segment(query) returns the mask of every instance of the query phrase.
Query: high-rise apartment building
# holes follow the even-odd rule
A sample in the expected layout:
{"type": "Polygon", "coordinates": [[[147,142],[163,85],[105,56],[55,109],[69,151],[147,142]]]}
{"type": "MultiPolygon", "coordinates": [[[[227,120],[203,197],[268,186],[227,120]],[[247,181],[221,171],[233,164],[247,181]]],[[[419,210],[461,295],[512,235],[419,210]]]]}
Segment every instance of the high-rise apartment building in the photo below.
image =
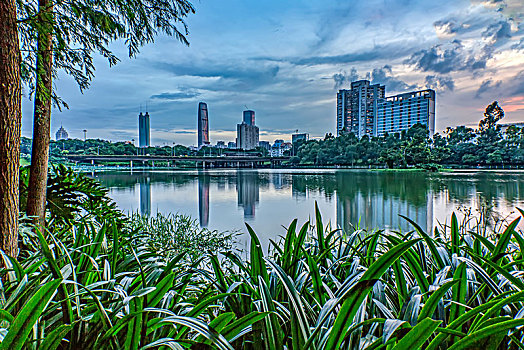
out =
{"type": "Polygon", "coordinates": [[[405,93],[385,98],[385,85],[372,84],[367,80],[351,82],[351,90],[340,90],[337,94],[337,134],[340,135],[343,131],[353,133],[360,138],[365,135],[372,136],[381,136],[387,133],[395,133],[408,129],[414,125],[420,123],[427,126],[432,136],[435,128],[435,90],[425,90],[405,93]]]}
{"type": "Polygon", "coordinates": [[[294,145],[298,142],[305,141],[303,142],[307,142],[309,139],[309,134],[307,133],[294,133],[296,134],[292,134],[292,144],[294,145]]]}
{"type": "Polygon", "coordinates": [[[144,147],[149,147],[150,145],[150,116],[148,112],[147,111],[144,115],[141,111],[139,117],[139,147],[143,148],[144,147]]]}
{"type": "Polygon", "coordinates": [[[255,111],[243,111],[243,120],[241,124],[237,124],[237,148],[245,150],[249,150],[258,147],[259,141],[259,128],[255,124],[255,111]]]}
{"type": "Polygon", "coordinates": [[[427,126],[430,136],[434,135],[435,127],[435,100],[436,94],[434,90],[426,90],[411,92],[385,98],[378,101],[376,121],[376,129],[375,136],[381,136],[387,133],[397,133],[403,130],[406,130],[418,123],[427,126]]]}
{"type": "Polygon", "coordinates": [[[359,80],[351,83],[351,90],[340,90],[337,95],[337,134],[340,134],[342,131],[351,132],[360,137],[374,134],[375,123],[377,108],[377,101],[385,96],[385,86],[378,84],[372,84],[367,80],[359,80]]]}
{"type": "Polygon", "coordinates": [[[66,130],[61,126],[56,133],[56,140],[64,140],[68,139],[68,134],[66,130]]]}
{"type": "Polygon", "coordinates": [[[209,134],[209,128],[208,111],[207,104],[203,102],[200,102],[198,108],[198,146],[199,148],[205,145],[210,145],[209,134]]]}

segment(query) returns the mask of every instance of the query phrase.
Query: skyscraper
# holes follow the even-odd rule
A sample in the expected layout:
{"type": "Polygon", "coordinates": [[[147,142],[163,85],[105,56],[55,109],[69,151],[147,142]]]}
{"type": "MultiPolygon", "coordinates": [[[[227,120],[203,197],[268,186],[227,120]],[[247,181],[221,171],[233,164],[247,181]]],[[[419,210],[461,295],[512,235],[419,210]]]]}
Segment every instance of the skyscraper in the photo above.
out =
{"type": "Polygon", "coordinates": [[[351,90],[340,90],[337,95],[337,135],[344,131],[353,133],[359,137],[366,135],[372,136],[375,132],[375,124],[378,100],[385,97],[385,86],[378,84],[372,84],[367,80],[359,80],[351,83],[351,90]]]}
{"type": "Polygon", "coordinates": [[[420,91],[410,92],[389,97],[379,100],[377,106],[376,129],[375,136],[381,136],[387,133],[397,133],[403,130],[406,130],[418,123],[427,126],[430,136],[434,135],[435,125],[435,102],[436,94],[434,90],[429,89],[420,91]]]}
{"type": "Polygon", "coordinates": [[[198,146],[199,148],[205,145],[210,145],[209,136],[209,130],[208,111],[207,104],[203,102],[200,102],[198,108],[198,146]]]}
{"type": "Polygon", "coordinates": [[[139,118],[139,147],[149,147],[150,145],[150,116],[148,112],[145,113],[145,115],[141,112],[140,111],[139,118]]]}
{"type": "Polygon", "coordinates": [[[68,139],[68,134],[65,129],[61,126],[56,133],[56,140],[64,140],[68,139]]]}
{"type": "Polygon", "coordinates": [[[245,110],[247,111],[243,111],[243,122],[248,125],[255,125],[255,112],[252,110],[245,110]]]}
{"type": "Polygon", "coordinates": [[[250,110],[243,111],[243,120],[241,124],[237,124],[237,148],[245,150],[250,150],[258,147],[259,141],[259,128],[255,124],[255,112],[250,110]]]}

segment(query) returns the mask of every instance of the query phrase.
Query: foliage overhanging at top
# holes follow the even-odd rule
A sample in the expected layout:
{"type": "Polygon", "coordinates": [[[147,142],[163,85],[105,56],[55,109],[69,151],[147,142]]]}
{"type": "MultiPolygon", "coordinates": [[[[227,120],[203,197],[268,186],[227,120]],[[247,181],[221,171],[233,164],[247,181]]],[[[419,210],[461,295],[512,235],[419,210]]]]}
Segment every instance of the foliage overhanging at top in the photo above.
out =
{"type": "MultiPolygon", "coordinates": [[[[118,62],[118,58],[114,55],[109,46],[112,41],[122,39],[127,48],[130,57],[135,56],[143,45],[153,42],[156,35],[163,33],[174,37],[185,45],[190,45],[187,39],[188,29],[184,19],[190,14],[195,12],[194,8],[188,0],[135,0],[131,1],[115,0],[56,0],[51,2],[53,10],[51,17],[45,14],[46,9],[39,8],[39,2],[35,0],[17,0],[17,10],[22,57],[22,79],[29,84],[31,91],[35,88],[36,79],[37,43],[37,33],[52,33],[53,47],[53,75],[61,70],[74,78],[81,90],[86,89],[94,75],[93,53],[98,52],[112,65],[118,62]]],[[[55,103],[64,104],[57,96],[53,95],[55,103]]]]}

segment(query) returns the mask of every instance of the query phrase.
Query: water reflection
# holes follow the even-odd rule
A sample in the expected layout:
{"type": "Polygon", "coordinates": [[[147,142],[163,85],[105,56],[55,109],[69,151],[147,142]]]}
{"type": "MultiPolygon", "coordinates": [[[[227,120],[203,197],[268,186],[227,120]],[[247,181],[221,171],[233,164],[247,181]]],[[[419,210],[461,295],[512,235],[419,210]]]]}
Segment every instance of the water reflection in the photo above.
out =
{"type": "Polygon", "coordinates": [[[151,180],[149,176],[139,177],[139,187],[140,209],[140,215],[151,216],[151,180]]]}
{"type": "Polygon", "coordinates": [[[259,200],[259,196],[260,178],[258,172],[247,172],[238,170],[236,175],[237,179],[237,197],[238,207],[243,208],[244,218],[247,219],[251,219],[255,218],[255,208],[259,200]]]}
{"type": "Polygon", "coordinates": [[[216,229],[242,229],[244,220],[269,236],[283,233],[280,225],[286,225],[295,217],[304,220],[312,216],[315,200],[320,204],[325,220],[350,232],[354,227],[411,230],[410,225],[398,215],[404,215],[414,220],[425,229],[430,230],[439,222],[449,218],[450,213],[460,207],[482,208],[483,212],[489,215],[499,212],[507,214],[517,206],[524,206],[524,172],[474,172],[431,174],[412,172],[338,171],[219,170],[210,171],[191,171],[165,172],[103,173],[95,175],[104,185],[110,187],[110,194],[122,209],[135,210],[137,204],[141,214],[150,215],[152,204],[162,212],[178,211],[198,217],[201,226],[216,229]]]}
{"type": "Polygon", "coordinates": [[[209,201],[210,183],[210,179],[206,172],[200,171],[198,177],[198,192],[199,214],[199,221],[201,227],[207,227],[209,222],[209,201]]]}

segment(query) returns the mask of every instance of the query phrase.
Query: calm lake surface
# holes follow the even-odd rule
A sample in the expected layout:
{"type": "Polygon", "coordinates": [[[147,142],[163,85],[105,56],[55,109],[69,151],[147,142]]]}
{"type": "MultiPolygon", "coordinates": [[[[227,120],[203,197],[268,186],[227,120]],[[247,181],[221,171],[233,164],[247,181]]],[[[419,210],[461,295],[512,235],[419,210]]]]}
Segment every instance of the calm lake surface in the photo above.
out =
{"type": "Polygon", "coordinates": [[[287,226],[294,218],[298,218],[300,224],[314,217],[314,204],[317,200],[325,222],[351,231],[351,224],[364,228],[373,228],[411,230],[409,224],[398,215],[404,215],[416,221],[422,228],[431,229],[436,225],[449,221],[452,211],[462,211],[470,208],[475,214],[481,208],[504,216],[517,217],[515,207],[524,207],[524,172],[510,171],[493,172],[487,171],[468,171],[432,174],[420,172],[391,172],[358,170],[276,170],[272,169],[242,170],[225,170],[150,171],[103,173],[91,174],[110,189],[110,195],[122,210],[146,214],[177,212],[189,215],[198,220],[201,226],[220,231],[245,231],[245,221],[254,228],[264,245],[284,233],[283,225],[287,226]]]}

